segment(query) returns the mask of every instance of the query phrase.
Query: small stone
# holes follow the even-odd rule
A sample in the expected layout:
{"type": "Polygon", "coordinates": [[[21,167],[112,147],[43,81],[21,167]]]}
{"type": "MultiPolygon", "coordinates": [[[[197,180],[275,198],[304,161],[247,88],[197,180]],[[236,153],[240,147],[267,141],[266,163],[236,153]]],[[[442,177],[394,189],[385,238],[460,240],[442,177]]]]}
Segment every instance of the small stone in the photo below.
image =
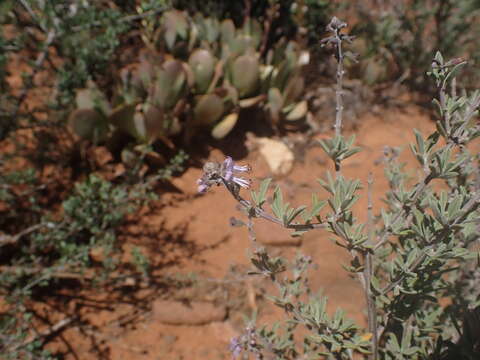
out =
{"type": "Polygon", "coordinates": [[[293,153],[284,143],[280,141],[267,138],[257,138],[256,140],[259,146],[260,153],[265,159],[268,164],[270,169],[274,175],[279,176],[285,176],[291,171],[293,167],[294,157],[293,153]]]}
{"type": "Polygon", "coordinates": [[[162,323],[170,325],[203,325],[224,320],[227,315],[227,311],[226,307],[206,302],[191,302],[187,304],[182,302],[163,300],[158,300],[153,303],[153,317],[162,323]]]}
{"type": "Polygon", "coordinates": [[[137,285],[137,283],[135,279],[136,278],[131,277],[127,277],[124,281],[123,285],[126,287],[133,287],[137,285]]]}

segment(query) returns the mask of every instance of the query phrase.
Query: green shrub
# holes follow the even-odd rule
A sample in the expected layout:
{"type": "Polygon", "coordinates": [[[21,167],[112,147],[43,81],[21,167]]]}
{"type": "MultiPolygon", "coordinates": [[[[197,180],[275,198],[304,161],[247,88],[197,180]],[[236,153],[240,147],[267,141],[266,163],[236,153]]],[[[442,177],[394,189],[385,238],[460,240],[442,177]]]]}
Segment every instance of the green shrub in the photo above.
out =
{"type": "MultiPolygon", "coordinates": [[[[116,185],[95,175],[90,175],[82,182],[76,184],[71,194],[62,202],[60,211],[53,212],[39,207],[34,212],[35,216],[25,217],[25,209],[19,208],[23,195],[14,188],[20,184],[32,186],[25,191],[36,197],[37,181],[34,172],[30,170],[5,174],[0,178],[0,201],[7,205],[7,212],[2,214],[2,220],[16,221],[8,226],[9,233],[0,233],[0,253],[2,254],[0,266],[0,296],[4,301],[0,315],[0,352],[8,359],[30,358],[41,359],[51,359],[43,347],[46,336],[31,333],[32,321],[30,310],[31,299],[41,299],[42,294],[51,290],[54,286],[61,287],[65,280],[80,282],[85,289],[90,285],[110,284],[115,280],[110,277],[111,272],[118,266],[119,246],[117,235],[126,215],[134,212],[142,205],[156,198],[151,188],[159,181],[170,178],[175,172],[182,171],[186,155],[182,151],[174,157],[169,165],[155,174],[136,182],[124,182],[116,185]],[[23,222],[19,222],[18,218],[23,218],[23,222]]],[[[139,272],[148,277],[149,258],[134,250],[134,260],[139,272]]],[[[65,326],[74,319],[65,318],[61,325],[65,326]]],[[[2,223],[2,229],[7,230],[7,223],[2,223]]],[[[35,204],[37,200],[30,200],[35,204]]]]}

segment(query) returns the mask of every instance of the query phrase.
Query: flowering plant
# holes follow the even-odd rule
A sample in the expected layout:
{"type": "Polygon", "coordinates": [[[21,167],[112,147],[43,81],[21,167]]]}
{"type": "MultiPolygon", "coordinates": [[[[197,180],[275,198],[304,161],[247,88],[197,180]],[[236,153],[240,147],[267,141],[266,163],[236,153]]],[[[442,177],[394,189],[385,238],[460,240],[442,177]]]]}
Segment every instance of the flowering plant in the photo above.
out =
{"type": "Polygon", "coordinates": [[[279,294],[270,297],[275,305],[283,309],[289,319],[272,327],[259,327],[253,322],[248,325],[244,334],[232,340],[231,347],[234,358],[251,354],[257,359],[349,359],[358,358],[356,354],[372,359],[480,359],[480,306],[478,254],[472,247],[479,241],[478,226],[480,199],[480,174],[477,163],[480,155],[471,151],[471,142],[480,135],[480,128],[474,119],[480,108],[480,92],[458,95],[454,76],[465,61],[458,59],[446,62],[440,53],[436,54],[429,75],[434,79],[439,95],[434,101],[439,111],[437,129],[426,137],[415,130],[416,143],[409,146],[420,166],[421,179],[411,187],[395,149],[387,149],[385,156],[385,172],[391,186],[385,197],[387,206],[374,216],[372,197],[373,177],[368,180],[368,221],[363,224],[356,219],[352,208],[359,195],[360,181],[342,177],[342,161],[360,151],[353,146],[354,138],[346,139],[341,135],[343,106],[342,99],[343,61],[347,55],[342,49],[342,41],[351,39],[340,32],[347,26],[335,17],[327,28],[332,34],[325,42],[334,46],[338,62],[337,81],[337,112],[334,137],[321,143],[334,165],[336,173],[319,182],[329,194],[329,198],[321,201],[313,194],[311,206],[292,207],[284,202],[281,189],[275,188],[270,206],[273,214],[264,210],[271,179],[263,180],[257,193],[252,190],[250,202],[240,195],[241,188],[248,188],[251,182],[235,175],[250,169],[235,164],[229,156],[222,164],[206,163],[198,191],[205,192],[212,184],[223,185],[244,208],[248,219],[247,225],[253,248],[251,260],[254,268],[249,274],[267,277],[278,286],[279,294]],[[366,330],[356,325],[339,309],[332,317],[326,311],[326,297],[312,294],[305,275],[312,261],[309,256],[299,255],[291,265],[286,259],[272,257],[266,249],[257,244],[252,219],[259,217],[295,231],[294,236],[319,228],[327,229],[337,237],[335,243],[350,253],[352,259],[345,269],[359,279],[365,294],[368,326],[366,330]],[[434,181],[442,183],[443,187],[433,186],[434,181]],[[301,326],[308,331],[297,332],[301,326]]]}

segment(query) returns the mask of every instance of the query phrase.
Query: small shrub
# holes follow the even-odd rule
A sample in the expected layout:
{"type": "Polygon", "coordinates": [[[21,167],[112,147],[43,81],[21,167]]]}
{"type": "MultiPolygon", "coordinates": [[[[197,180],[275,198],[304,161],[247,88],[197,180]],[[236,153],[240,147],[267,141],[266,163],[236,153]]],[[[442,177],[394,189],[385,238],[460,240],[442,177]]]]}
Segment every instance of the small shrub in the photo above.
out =
{"type": "MultiPolygon", "coordinates": [[[[40,334],[35,335],[30,332],[32,319],[29,315],[30,298],[39,299],[45,292],[41,289],[49,289],[53,285],[61,286],[64,280],[80,280],[84,287],[89,283],[93,285],[110,283],[110,274],[117,266],[118,245],[117,238],[118,229],[127,214],[134,212],[141,205],[155,198],[150,187],[160,179],[166,179],[174,172],[181,169],[182,154],[167,169],[137,184],[114,184],[91,174],[84,182],[78,183],[70,196],[63,201],[61,212],[45,214],[32,225],[21,230],[15,235],[2,234],[0,238],[0,249],[2,253],[0,279],[0,295],[6,302],[0,315],[0,351],[10,359],[27,358],[50,359],[49,355],[43,349],[44,336],[40,334]]],[[[136,251],[133,255],[139,271],[148,276],[148,258],[136,251]]],[[[16,211],[12,205],[11,211],[16,211]]]]}
{"type": "Polygon", "coordinates": [[[480,301],[478,290],[478,253],[471,248],[478,241],[477,220],[479,216],[480,198],[477,167],[478,155],[469,151],[469,144],[480,135],[479,127],[474,120],[480,108],[480,92],[457,94],[454,78],[465,63],[462,59],[445,60],[439,52],[434,57],[430,74],[440,95],[434,102],[438,107],[437,130],[426,136],[415,130],[416,140],[410,147],[418,162],[421,179],[412,186],[403,173],[404,164],[399,163],[397,150],[386,151],[386,172],[391,188],[385,196],[387,206],[374,217],[372,199],[372,177],[368,182],[368,221],[360,224],[352,208],[359,196],[360,180],[342,177],[342,161],[360,150],[353,146],[354,138],[346,139],[341,135],[343,63],[346,55],[342,50],[342,43],[350,38],[342,32],[347,24],[334,17],[327,28],[332,34],[323,41],[334,46],[338,62],[337,83],[337,112],[334,137],[323,142],[322,146],[334,164],[335,174],[318,181],[330,196],[321,200],[313,193],[311,205],[294,208],[284,201],[281,189],[277,186],[273,192],[272,200],[268,202],[270,179],[263,181],[258,191],[252,192],[250,201],[243,198],[240,189],[251,186],[240,174],[250,169],[237,165],[229,157],[221,164],[205,163],[203,177],[198,181],[201,193],[214,184],[223,185],[245,210],[252,247],[252,275],[263,276],[278,286],[278,294],[268,296],[274,304],[284,310],[287,319],[270,327],[259,326],[253,322],[248,324],[243,335],[232,340],[231,349],[235,357],[251,354],[258,359],[268,358],[283,359],[313,358],[350,359],[363,357],[373,359],[475,359],[480,357],[478,318],[480,301]],[[321,227],[336,236],[333,242],[351,255],[351,261],[343,267],[353,276],[358,278],[365,293],[368,327],[363,329],[347,319],[343,311],[339,310],[331,317],[326,311],[326,297],[313,291],[308,285],[306,272],[312,262],[308,256],[298,255],[293,264],[282,258],[274,258],[256,242],[252,218],[261,218],[292,230],[292,237],[321,227]],[[440,190],[434,183],[444,184],[440,190]],[[266,209],[269,203],[272,213],[266,209]]]}

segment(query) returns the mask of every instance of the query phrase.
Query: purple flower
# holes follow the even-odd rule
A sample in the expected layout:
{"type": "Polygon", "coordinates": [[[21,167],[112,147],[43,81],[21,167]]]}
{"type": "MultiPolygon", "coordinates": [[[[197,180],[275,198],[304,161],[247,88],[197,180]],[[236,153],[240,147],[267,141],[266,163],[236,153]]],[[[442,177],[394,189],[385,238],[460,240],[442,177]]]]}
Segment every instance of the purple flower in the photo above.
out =
{"type": "Polygon", "coordinates": [[[208,189],[210,186],[206,183],[202,180],[204,179],[199,179],[197,180],[198,188],[199,189],[197,189],[199,193],[205,193],[208,189]]]}
{"type": "Polygon", "coordinates": [[[238,337],[233,337],[230,342],[229,349],[232,354],[232,359],[237,359],[240,354],[242,350],[242,345],[240,342],[238,337]]]}
{"type": "Polygon", "coordinates": [[[251,180],[240,177],[234,176],[235,172],[247,172],[251,170],[249,165],[240,166],[235,164],[232,158],[228,156],[224,161],[222,165],[224,172],[223,178],[227,181],[232,181],[240,186],[244,188],[249,188],[251,184],[251,180]]]}
{"type": "Polygon", "coordinates": [[[246,165],[236,165],[231,157],[227,156],[223,163],[221,164],[213,162],[207,162],[203,168],[203,174],[201,178],[197,180],[198,188],[198,193],[204,193],[213,185],[220,185],[224,181],[228,183],[234,183],[244,188],[249,188],[251,184],[251,180],[236,176],[237,173],[247,172],[251,170],[250,166],[246,165]]]}

